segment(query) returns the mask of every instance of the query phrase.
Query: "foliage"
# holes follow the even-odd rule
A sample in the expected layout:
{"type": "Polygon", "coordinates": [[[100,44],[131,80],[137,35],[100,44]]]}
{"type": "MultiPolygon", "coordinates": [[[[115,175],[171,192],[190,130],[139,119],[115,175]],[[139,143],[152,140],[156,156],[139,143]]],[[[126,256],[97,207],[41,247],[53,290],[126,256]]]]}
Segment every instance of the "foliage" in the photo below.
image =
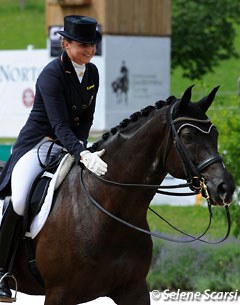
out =
{"type": "Polygon", "coordinates": [[[214,111],[212,111],[212,118],[218,127],[218,130],[220,134],[220,145],[219,149],[224,159],[224,162],[228,170],[230,171],[234,178],[235,183],[238,187],[235,193],[234,202],[230,208],[231,215],[232,221],[234,225],[233,229],[233,233],[236,237],[240,235],[240,207],[239,203],[240,195],[239,189],[240,183],[240,122],[239,117],[240,113],[239,101],[239,97],[235,96],[228,96],[227,101],[223,100],[222,103],[214,107],[214,111]]]}
{"type": "MultiPolygon", "coordinates": [[[[240,288],[240,283],[239,274],[240,270],[239,241],[233,238],[233,231],[227,241],[218,245],[208,245],[197,242],[183,244],[161,241],[154,239],[153,257],[150,271],[147,279],[150,290],[162,290],[166,289],[175,290],[179,288],[184,291],[198,291],[203,292],[206,288],[215,291],[233,291],[240,288]]],[[[153,209],[163,216],[173,224],[193,235],[198,235],[206,227],[207,219],[207,209],[202,206],[183,207],[169,206],[154,206],[153,209]]],[[[213,207],[213,227],[204,239],[211,241],[220,240],[226,233],[226,223],[224,223],[225,216],[222,208],[213,207]]],[[[152,230],[171,235],[177,234],[165,226],[153,215],[149,213],[148,218],[152,230]]],[[[175,235],[176,240],[181,237],[175,235]]]]}
{"type": "MultiPolygon", "coordinates": [[[[217,126],[219,133],[219,151],[223,157],[226,167],[233,176],[236,185],[238,186],[235,193],[233,202],[230,208],[232,223],[232,234],[236,237],[240,237],[240,188],[239,190],[240,182],[240,119],[239,121],[240,113],[240,96],[233,91],[234,85],[236,86],[237,82],[236,81],[237,71],[239,72],[238,62],[233,59],[229,61],[223,61],[215,74],[210,73],[205,77],[205,81],[201,81],[193,88],[194,101],[202,97],[206,94],[217,84],[216,79],[222,79],[221,86],[212,105],[208,111],[208,115],[213,123],[217,126]],[[226,88],[232,91],[224,91],[226,88]]],[[[189,85],[189,79],[187,84],[185,79],[181,79],[178,72],[177,77],[171,80],[174,87],[173,91],[177,91],[177,86],[183,88],[189,85]]]]}
{"type": "Polygon", "coordinates": [[[175,290],[180,289],[184,291],[197,291],[202,292],[207,289],[214,291],[233,291],[240,289],[240,281],[239,277],[240,267],[239,242],[234,240],[220,246],[212,245],[207,246],[196,242],[189,245],[184,244],[184,245],[162,242],[154,243],[154,258],[148,277],[148,283],[150,290],[162,290],[166,289],[175,290]]]}
{"type": "Polygon", "coordinates": [[[231,0],[204,0],[200,1],[196,0],[173,0],[172,11],[172,68],[174,69],[180,65],[183,69],[183,76],[193,79],[200,79],[208,72],[212,72],[214,67],[219,64],[221,60],[230,58],[238,55],[234,46],[235,30],[235,24],[239,22],[240,2],[231,0]]]}

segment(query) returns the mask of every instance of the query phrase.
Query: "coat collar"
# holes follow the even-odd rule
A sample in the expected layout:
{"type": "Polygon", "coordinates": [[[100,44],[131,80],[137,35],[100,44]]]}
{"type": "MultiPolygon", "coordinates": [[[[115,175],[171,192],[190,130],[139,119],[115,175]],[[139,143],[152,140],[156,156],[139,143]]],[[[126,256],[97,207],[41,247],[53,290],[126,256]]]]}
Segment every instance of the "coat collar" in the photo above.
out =
{"type": "Polygon", "coordinates": [[[65,72],[66,73],[70,74],[74,72],[74,69],[70,59],[66,51],[63,51],[61,55],[60,56],[60,60],[64,68],[65,72]]]}
{"type": "Polygon", "coordinates": [[[66,51],[63,51],[61,55],[60,56],[60,60],[63,66],[65,73],[69,75],[71,80],[72,80],[75,85],[76,86],[78,87],[87,83],[88,75],[88,65],[90,64],[86,64],[86,69],[83,78],[82,82],[80,83],[77,76],[74,68],[72,64],[71,60],[68,55],[66,51]]]}

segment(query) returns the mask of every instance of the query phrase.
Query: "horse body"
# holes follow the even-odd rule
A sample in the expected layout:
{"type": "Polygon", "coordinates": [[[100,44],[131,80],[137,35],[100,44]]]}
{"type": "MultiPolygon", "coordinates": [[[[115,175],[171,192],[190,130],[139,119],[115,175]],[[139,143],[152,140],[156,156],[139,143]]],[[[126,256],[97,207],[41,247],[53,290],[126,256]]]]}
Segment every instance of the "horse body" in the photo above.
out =
{"type": "MultiPolygon", "coordinates": [[[[19,285],[19,290],[29,294],[46,294],[45,305],[74,305],[88,301],[101,296],[107,296],[111,298],[119,305],[150,305],[150,298],[146,283],[146,277],[150,266],[152,254],[152,241],[150,236],[127,227],[106,215],[94,206],[85,191],[80,180],[81,170],[80,166],[75,165],[63,183],[58,194],[54,207],[45,225],[35,240],[37,265],[44,283],[43,289],[27,269],[25,260],[26,252],[24,241],[21,245],[15,264],[15,272],[19,285]]],[[[104,161],[108,163],[109,170],[104,178],[118,182],[144,184],[160,184],[168,172],[177,177],[186,179],[186,171],[173,139],[169,132],[167,113],[169,105],[165,104],[161,109],[153,108],[131,118],[133,122],[126,122],[101,140],[97,145],[97,149],[105,148],[104,161]]],[[[189,118],[201,123],[206,119],[205,112],[210,105],[213,99],[212,95],[206,98],[208,107],[205,100],[194,109],[189,109],[187,105],[190,101],[189,90],[182,98],[186,105],[181,105],[181,100],[174,116],[183,117],[186,124],[179,133],[193,163],[201,164],[201,168],[208,185],[208,190],[214,204],[220,204],[229,203],[234,189],[234,184],[231,177],[221,162],[211,156],[217,154],[216,135],[213,130],[200,132],[195,127],[188,123],[189,118]],[[193,113],[200,110],[200,105],[203,109],[200,116],[193,113]]],[[[149,229],[146,218],[148,206],[156,191],[155,189],[131,188],[110,185],[105,183],[85,170],[83,174],[84,184],[91,196],[107,210],[122,219],[145,230],[149,229]]],[[[181,120],[179,128],[183,125],[181,120]]]]}
{"type": "MultiPolygon", "coordinates": [[[[59,195],[53,211],[43,229],[37,238],[36,256],[39,270],[44,281],[47,296],[45,304],[76,304],[89,301],[100,296],[108,296],[115,300],[117,304],[121,304],[121,297],[125,297],[129,294],[134,296],[125,304],[131,304],[144,294],[144,300],[143,304],[147,304],[149,296],[145,280],[151,262],[152,244],[151,238],[133,230],[129,230],[124,226],[111,219],[92,207],[91,203],[86,200],[85,195],[76,188],[77,198],[73,191],[70,196],[67,191],[72,183],[68,177],[59,195]],[[68,291],[73,295],[71,300],[68,291]],[[67,234],[62,233],[64,227],[67,234]],[[79,202],[79,209],[75,207],[79,202]],[[58,220],[61,214],[61,222],[58,220]]],[[[128,212],[120,216],[126,219],[133,220],[133,222],[148,229],[146,217],[138,215],[135,220],[133,214],[128,212]]],[[[28,285],[21,290],[32,295],[32,289],[28,285]]],[[[114,199],[117,207],[127,203],[114,199]]],[[[72,171],[79,175],[79,169],[77,165],[72,171]]],[[[18,279],[19,283],[26,283],[25,274],[23,279],[18,279]]],[[[35,292],[41,295],[44,290],[40,289],[35,292]]],[[[104,192],[98,197],[100,202],[104,195],[104,192]]],[[[108,206],[108,201],[103,204],[108,206]]]]}
{"type": "MultiPolygon", "coordinates": [[[[55,211],[50,217],[48,223],[40,234],[39,239],[37,253],[44,255],[44,261],[39,257],[41,262],[38,266],[45,281],[46,290],[49,282],[52,291],[53,282],[61,286],[63,295],[69,291],[78,291],[75,302],[84,302],[100,296],[109,296],[119,304],[150,304],[148,291],[145,280],[150,266],[152,253],[152,242],[150,237],[129,229],[106,216],[92,206],[81,188],[79,177],[80,168],[76,165],[70,176],[64,184],[56,202],[55,211]],[[45,265],[52,266],[55,265],[54,271],[46,282],[46,276],[41,271],[41,267],[45,270],[45,265]],[[76,232],[73,234],[62,236],[56,232],[61,232],[63,227],[68,228],[68,232],[76,232]],[[55,250],[51,248],[47,254],[45,249],[47,244],[54,244],[55,250]],[[67,194],[72,185],[74,185],[74,192],[67,194]],[[64,218],[59,223],[59,216],[65,213],[64,218]],[[62,239],[56,242],[56,235],[62,239]],[[69,224],[69,219],[73,219],[73,223],[69,224]],[[44,242],[40,236],[44,234],[44,242]],[[68,273],[74,265],[74,270],[68,273]],[[59,273],[64,276],[59,279],[59,273]],[[65,261],[65,267],[61,262],[65,261]],[[55,258],[57,253],[59,257],[55,258]]],[[[88,172],[83,177],[92,196],[106,208],[123,219],[143,228],[149,229],[146,219],[147,208],[154,194],[153,190],[141,190],[129,192],[129,190],[120,188],[109,191],[109,187],[94,179],[88,172]]],[[[152,170],[150,165],[156,157],[156,153],[151,145],[143,143],[144,149],[139,151],[139,144],[123,162],[122,157],[127,155],[129,138],[125,139],[121,134],[122,139],[111,139],[111,143],[103,143],[109,146],[105,158],[110,168],[115,168],[115,172],[105,176],[115,181],[125,181],[143,183],[154,181],[150,179],[152,170]],[[121,169],[121,164],[128,165],[125,169],[121,169]]],[[[138,131],[139,135],[134,134],[135,143],[141,143],[143,138],[142,131],[138,131]]],[[[160,174],[156,183],[160,182],[160,174]]],[[[49,304],[53,304],[50,296],[49,304]]]]}

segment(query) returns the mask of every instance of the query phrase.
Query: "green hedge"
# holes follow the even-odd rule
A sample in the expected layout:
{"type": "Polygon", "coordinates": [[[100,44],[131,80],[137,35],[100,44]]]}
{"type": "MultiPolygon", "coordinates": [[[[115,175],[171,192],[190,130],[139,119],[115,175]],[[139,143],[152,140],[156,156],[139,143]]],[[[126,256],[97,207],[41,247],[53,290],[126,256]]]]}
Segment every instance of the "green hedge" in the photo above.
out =
{"type": "Polygon", "coordinates": [[[204,245],[198,241],[188,245],[154,241],[154,251],[152,265],[148,277],[148,283],[150,291],[155,289],[161,291],[166,289],[175,290],[180,289],[184,291],[197,291],[204,292],[204,290],[209,289],[213,291],[231,291],[240,290],[240,261],[239,240],[231,240],[219,245],[204,245]]]}

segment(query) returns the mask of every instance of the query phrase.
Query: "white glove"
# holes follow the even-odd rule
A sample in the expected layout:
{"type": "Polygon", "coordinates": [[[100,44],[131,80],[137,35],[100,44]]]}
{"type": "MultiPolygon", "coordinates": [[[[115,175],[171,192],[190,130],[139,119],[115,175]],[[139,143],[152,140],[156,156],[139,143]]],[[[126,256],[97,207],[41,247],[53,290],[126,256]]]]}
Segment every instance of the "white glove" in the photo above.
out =
{"type": "Polygon", "coordinates": [[[105,153],[105,149],[103,149],[103,150],[92,153],[90,151],[86,150],[82,151],[80,154],[81,157],[80,162],[84,164],[86,168],[87,168],[94,173],[99,176],[104,175],[107,171],[107,165],[100,157],[105,153]]]}

